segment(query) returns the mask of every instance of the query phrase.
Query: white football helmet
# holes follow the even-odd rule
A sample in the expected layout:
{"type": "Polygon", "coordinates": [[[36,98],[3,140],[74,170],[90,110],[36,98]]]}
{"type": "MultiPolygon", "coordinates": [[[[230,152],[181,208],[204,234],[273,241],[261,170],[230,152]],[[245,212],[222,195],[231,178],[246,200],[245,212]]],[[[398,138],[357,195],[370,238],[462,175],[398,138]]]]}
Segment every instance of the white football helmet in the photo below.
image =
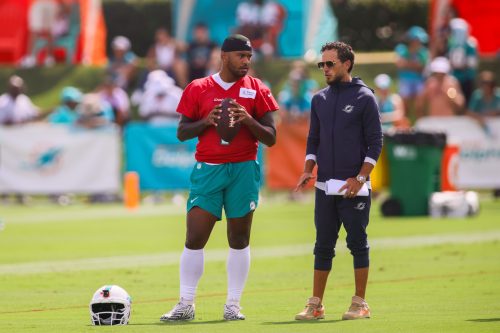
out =
{"type": "Polygon", "coordinates": [[[127,292],[122,288],[116,285],[105,285],[96,291],[93,296],[89,306],[90,309],[91,321],[93,325],[124,325],[128,324],[131,312],[131,298],[127,292]]]}

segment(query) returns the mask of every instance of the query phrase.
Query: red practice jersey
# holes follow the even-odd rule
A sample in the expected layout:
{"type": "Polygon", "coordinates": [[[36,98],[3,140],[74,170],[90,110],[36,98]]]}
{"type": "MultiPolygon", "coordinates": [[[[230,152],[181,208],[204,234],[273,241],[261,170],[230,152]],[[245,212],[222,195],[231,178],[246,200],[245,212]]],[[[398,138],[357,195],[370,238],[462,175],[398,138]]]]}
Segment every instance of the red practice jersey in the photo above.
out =
{"type": "MultiPolygon", "coordinates": [[[[177,111],[179,113],[194,121],[207,117],[211,110],[226,98],[231,98],[243,106],[253,118],[258,119],[265,115],[265,113],[278,110],[278,105],[271,92],[260,80],[247,75],[237,81],[227,90],[223,88],[210,76],[192,81],[183,92],[177,111]]],[[[229,144],[223,143],[214,126],[209,127],[199,135],[199,141],[197,145],[195,157],[198,162],[217,163],[240,162],[256,159],[258,144],[257,140],[246,126],[242,125],[237,135],[229,144]]]]}

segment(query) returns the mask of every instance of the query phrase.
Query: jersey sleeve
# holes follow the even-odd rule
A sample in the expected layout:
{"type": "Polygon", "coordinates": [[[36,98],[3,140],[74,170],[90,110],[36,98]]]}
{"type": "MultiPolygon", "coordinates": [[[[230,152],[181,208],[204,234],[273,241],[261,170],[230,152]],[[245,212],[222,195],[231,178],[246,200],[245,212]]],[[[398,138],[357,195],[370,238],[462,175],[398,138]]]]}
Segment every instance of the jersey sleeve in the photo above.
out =
{"type": "Polygon", "coordinates": [[[265,113],[275,111],[279,109],[279,105],[272,94],[269,88],[263,84],[259,82],[259,86],[256,101],[256,115],[258,119],[265,115],[265,113]]]}
{"type": "Polygon", "coordinates": [[[195,97],[196,95],[196,86],[191,82],[185,89],[182,94],[180,101],[177,108],[177,112],[193,120],[198,120],[200,117],[199,109],[197,101],[195,97]]]}

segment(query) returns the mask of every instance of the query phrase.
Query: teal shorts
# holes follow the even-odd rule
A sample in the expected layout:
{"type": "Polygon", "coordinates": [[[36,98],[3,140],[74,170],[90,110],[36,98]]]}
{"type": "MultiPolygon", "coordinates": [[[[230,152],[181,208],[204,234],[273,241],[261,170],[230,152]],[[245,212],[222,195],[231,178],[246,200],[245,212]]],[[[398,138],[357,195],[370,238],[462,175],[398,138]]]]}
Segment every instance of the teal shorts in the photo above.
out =
{"type": "Polygon", "coordinates": [[[209,212],[215,216],[220,220],[222,216],[222,208],[224,208],[226,218],[237,218],[242,217],[255,210],[258,204],[259,189],[261,180],[260,168],[257,161],[252,160],[243,162],[218,164],[216,165],[199,162],[196,163],[191,174],[191,188],[189,198],[187,204],[188,213],[193,207],[197,206],[209,212]]]}

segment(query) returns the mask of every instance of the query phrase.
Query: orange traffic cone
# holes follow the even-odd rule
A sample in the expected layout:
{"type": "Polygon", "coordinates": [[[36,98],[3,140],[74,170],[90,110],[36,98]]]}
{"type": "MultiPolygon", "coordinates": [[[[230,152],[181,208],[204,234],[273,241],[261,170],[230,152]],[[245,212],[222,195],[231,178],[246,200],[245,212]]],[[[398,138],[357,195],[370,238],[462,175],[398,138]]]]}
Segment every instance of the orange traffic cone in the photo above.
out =
{"type": "Polygon", "coordinates": [[[134,209],[138,208],[140,199],[139,176],[137,172],[126,172],[124,176],[124,204],[126,208],[130,209],[134,209]]]}

